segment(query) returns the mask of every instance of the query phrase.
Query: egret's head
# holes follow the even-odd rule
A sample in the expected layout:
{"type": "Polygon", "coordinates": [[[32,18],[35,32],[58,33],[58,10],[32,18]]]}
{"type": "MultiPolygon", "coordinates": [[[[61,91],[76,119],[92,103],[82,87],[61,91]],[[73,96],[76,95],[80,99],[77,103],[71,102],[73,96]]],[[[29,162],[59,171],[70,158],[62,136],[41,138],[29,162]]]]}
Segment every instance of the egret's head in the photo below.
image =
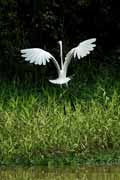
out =
{"type": "Polygon", "coordinates": [[[62,41],[60,39],[58,42],[59,45],[62,45],[62,41]]]}

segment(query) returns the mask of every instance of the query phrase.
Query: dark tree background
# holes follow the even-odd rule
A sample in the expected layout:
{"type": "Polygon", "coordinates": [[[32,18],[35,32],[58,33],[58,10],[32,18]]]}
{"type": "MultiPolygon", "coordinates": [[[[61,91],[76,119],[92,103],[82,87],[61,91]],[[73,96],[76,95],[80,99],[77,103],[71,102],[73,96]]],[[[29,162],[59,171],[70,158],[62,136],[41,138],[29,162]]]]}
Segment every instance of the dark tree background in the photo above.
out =
{"type": "MultiPolygon", "coordinates": [[[[120,15],[119,11],[120,7],[117,1],[111,0],[65,0],[67,1],[59,0],[1,0],[0,3],[0,72],[1,78],[4,77],[14,78],[16,76],[24,76],[26,72],[33,72],[34,76],[36,72],[43,73],[47,70],[47,66],[44,71],[42,67],[33,67],[34,65],[29,64],[25,63],[20,56],[20,52],[19,52],[21,48],[38,47],[43,48],[51,52],[57,57],[59,57],[59,52],[57,46],[57,41],[61,39],[63,41],[65,53],[71,48],[77,45],[79,42],[88,38],[96,37],[97,41],[96,56],[101,57],[100,62],[104,61],[104,56],[108,56],[112,53],[112,57],[115,56],[115,50],[118,50],[120,46],[120,15]]],[[[112,61],[108,61],[107,64],[113,62],[113,58],[112,61]]],[[[114,63],[116,63],[119,65],[118,59],[114,63]]]]}

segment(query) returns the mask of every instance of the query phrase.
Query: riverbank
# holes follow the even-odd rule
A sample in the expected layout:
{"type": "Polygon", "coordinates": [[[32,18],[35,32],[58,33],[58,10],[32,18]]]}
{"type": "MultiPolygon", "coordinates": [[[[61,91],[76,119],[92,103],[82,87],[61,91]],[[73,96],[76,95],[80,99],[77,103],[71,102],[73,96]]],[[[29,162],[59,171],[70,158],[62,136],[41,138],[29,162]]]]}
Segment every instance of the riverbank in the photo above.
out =
{"type": "Polygon", "coordinates": [[[48,83],[48,82],[42,85],[38,83],[32,83],[28,81],[24,82],[18,80],[10,81],[0,80],[0,164],[10,165],[11,164],[44,165],[85,164],[120,163],[120,152],[118,151],[120,147],[120,74],[118,74],[112,70],[104,68],[104,71],[99,72],[92,70],[76,75],[70,83],[68,88],[65,87],[61,88],[48,83]]]}

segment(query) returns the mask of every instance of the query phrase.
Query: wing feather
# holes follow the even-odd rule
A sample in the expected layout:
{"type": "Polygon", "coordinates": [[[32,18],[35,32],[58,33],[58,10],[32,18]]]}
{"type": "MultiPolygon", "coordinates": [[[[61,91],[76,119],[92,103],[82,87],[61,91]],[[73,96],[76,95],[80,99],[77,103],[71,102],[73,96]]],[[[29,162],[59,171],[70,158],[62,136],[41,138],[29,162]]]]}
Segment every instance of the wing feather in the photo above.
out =
{"type": "Polygon", "coordinates": [[[38,48],[32,48],[28,49],[24,49],[20,50],[21,54],[21,56],[25,58],[25,61],[30,61],[28,62],[33,63],[37,65],[46,65],[48,61],[49,63],[51,59],[52,60],[56,67],[58,71],[58,75],[60,71],[59,63],[58,65],[58,63],[54,57],[48,52],[42,49],[38,48]]]}
{"type": "Polygon", "coordinates": [[[72,58],[76,58],[80,59],[88,55],[88,53],[89,55],[91,51],[93,51],[96,45],[91,43],[94,43],[96,40],[96,38],[93,38],[86,40],[78,44],[78,46],[70,50],[67,54],[65,58],[64,66],[64,70],[66,74],[67,73],[67,69],[69,64],[70,64],[72,58]]]}

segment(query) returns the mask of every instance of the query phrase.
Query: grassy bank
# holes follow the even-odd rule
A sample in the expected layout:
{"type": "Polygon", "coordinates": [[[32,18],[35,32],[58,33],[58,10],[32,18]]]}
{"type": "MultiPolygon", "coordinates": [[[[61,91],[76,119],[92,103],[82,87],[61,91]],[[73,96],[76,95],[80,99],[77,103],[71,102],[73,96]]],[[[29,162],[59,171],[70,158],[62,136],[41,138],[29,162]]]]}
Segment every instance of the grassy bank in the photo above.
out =
{"type": "Polygon", "coordinates": [[[55,164],[94,163],[105,163],[120,162],[120,151],[119,153],[120,145],[120,81],[119,74],[107,67],[105,70],[105,67],[99,71],[92,69],[93,70],[88,69],[86,70],[82,67],[81,73],[75,76],[73,80],[70,83],[68,88],[65,87],[61,88],[48,83],[44,84],[37,83],[14,81],[0,81],[0,164],[47,164],[55,164]]]}

